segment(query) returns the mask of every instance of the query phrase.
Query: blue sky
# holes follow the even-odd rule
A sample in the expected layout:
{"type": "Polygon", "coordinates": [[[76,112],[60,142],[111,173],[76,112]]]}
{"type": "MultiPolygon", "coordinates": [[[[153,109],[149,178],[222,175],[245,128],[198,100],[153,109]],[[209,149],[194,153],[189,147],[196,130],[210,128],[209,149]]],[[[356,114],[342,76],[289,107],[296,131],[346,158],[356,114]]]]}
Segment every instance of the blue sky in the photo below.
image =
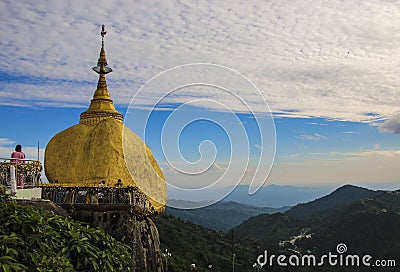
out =
{"type": "Polygon", "coordinates": [[[162,138],[165,122],[175,116],[178,123],[192,115],[194,122],[178,128],[171,122],[166,138],[175,136],[174,128],[182,131],[177,141],[185,159],[193,163],[200,158],[199,146],[204,155],[205,163],[181,167],[205,167],[216,155],[207,177],[216,179],[230,167],[239,169],[249,152],[249,164],[243,183],[250,183],[262,151],[269,156],[263,163],[263,175],[268,175],[274,142],[271,135],[262,138],[264,132],[272,133],[269,112],[273,113],[276,130],[276,157],[267,183],[307,186],[336,186],[349,183],[378,188],[397,188],[400,180],[400,94],[400,4],[386,1],[270,1],[264,4],[258,1],[225,3],[211,1],[193,2],[165,1],[156,4],[149,1],[119,1],[117,5],[111,1],[98,1],[94,6],[89,1],[50,1],[1,1],[0,13],[2,39],[0,43],[0,112],[2,119],[0,134],[0,157],[8,157],[16,143],[21,143],[29,156],[35,157],[37,141],[42,154],[48,141],[58,132],[79,122],[79,114],[86,109],[96,87],[97,76],[90,68],[96,65],[100,44],[100,25],[104,23],[108,32],[105,40],[107,59],[114,72],[106,77],[113,101],[133,131],[142,136],[141,126],[135,127],[134,121],[140,120],[152,110],[151,117],[146,124],[146,142],[151,148],[169,180],[179,186],[195,186],[176,173],[173,168],[186,163],[177,157],[168,162],[165,154],[174,144],[163,145],[162,138]],[[237,144],[243,130],[248,143],[237,144]],[[192,63],[203,63],[217,65],[185,66],[192,63]],[[152,111],[158,97],[164,98],[152,111]],[[204,85],[185,86],[190,83],[208,83],[204,85]],[[259,126],[255,118],[267,123],[259,126]]]}

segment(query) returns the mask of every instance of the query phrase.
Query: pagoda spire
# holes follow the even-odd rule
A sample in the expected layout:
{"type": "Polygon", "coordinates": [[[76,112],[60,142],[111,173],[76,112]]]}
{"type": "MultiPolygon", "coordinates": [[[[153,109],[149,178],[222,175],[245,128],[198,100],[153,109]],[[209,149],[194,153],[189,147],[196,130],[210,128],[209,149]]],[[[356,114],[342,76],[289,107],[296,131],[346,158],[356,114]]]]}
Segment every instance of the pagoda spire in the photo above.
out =
{"type": "Polygon", "coordinates": [[[104,37],[106,34],[105,27],[106,26],[102,25],[102,29],[100,33],[102,38],[102,44],[99,58],[97,62],[97,66],[92,68],[95,72],[99,74],[99,78],[96,90],[88,110],[80,114],[80,123],[82,124],[93,125],[105,119],[115,119],[120,121],[124,120],[122,114],[118,112],[115,108],[109,92],[107,87],[106,78],[105,74],[107,74],[113,71],[108,65],[105,52],[104,45],[104,37]]]}

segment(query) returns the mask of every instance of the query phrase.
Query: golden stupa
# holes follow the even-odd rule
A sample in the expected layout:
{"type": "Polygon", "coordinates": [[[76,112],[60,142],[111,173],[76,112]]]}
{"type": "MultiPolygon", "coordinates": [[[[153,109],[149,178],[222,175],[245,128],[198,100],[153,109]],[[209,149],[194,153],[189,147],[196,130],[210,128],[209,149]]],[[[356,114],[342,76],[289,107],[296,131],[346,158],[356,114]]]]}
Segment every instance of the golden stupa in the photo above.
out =
{"type": "Polygon", "coordinates": [[[46,146],[44,163],[46,176],[49,182],[49,186],[65,187],[82,186],[100,186],[110,187],[114,186],[123,187],[135,187],[147,197],[155,211],[160,212],[164,210],[167,198],[166,183],[162,172],[148,147],[139,137],[123,124],[123,115],[116,110],[107,87],[105,75],[113,70],[108,67],[104,47],[104,37],[106,33],[103,26],[101,34],[102,38],[102,45],[97,65],[92,69],[99,74],[98,84],[89,108],[81,114],[79,123],[55,135],[46,146]]]}

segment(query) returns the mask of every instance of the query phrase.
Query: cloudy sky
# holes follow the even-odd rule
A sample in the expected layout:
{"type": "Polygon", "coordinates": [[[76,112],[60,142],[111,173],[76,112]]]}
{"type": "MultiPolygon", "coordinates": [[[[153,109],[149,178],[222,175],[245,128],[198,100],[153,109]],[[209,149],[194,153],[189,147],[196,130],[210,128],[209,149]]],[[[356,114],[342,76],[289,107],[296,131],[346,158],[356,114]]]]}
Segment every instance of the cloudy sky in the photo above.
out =
{"type": "MultiPolygon", "coordinates": [[[[256,123],[248,120],[260,115],[262,120],[271,111],[275,119],[276,135],[276,158],[268,182],[278,184],[313,185],[336,185],[350,183],[374,187],[395,188],[400,180],[400,173],[397,169],[400,164],[400,2],[387,0],[323,1],[306,0],[238,1],[82,1],[1,1],[0,6],[0,70],[0,111],[3,125],[0,131],[0,156],[8,156],[17,142],[23,144],[27,153],[35,157],[38,140],[42,152],[50,138],[58,132],[78,122],[80,113],[87,107],[96,86],[97,76],[91,69],[96,63],[99,53],[101,24],[105,24],[108,32],[105,39],[108,63],[114,70],[106,79],[116,107],[132,121],[132,98],[136,98],[134,106],[148,112],[154,105],[156,97],[164,97],[153,114],[157,117],[149,127],[158,133],[167,113],[175,112],[181,104],[213,113],[208,128],[201,124],[192,127],[192,132],[181,138],[183,155],[190,161],[199,160],[199,144],[206,140],[222,145],[211,170],[220,173],[227,169],[230,151],[241,148],[224,143],[224,139],[232,140],[232,135],[225,132],[226,120],[226,112],[238,114],[238,126],[244,128],[249,139],[250,162],[256,161],[262,150],[270,151],[271,138],[264,142],[256,123]],[[176,70],[172,68],[194,63],[208,63],[201,70],[176,70]],[[182,85],[181,78],[189,79],[186,83],[206,83],[206,86],[189,86],[165,96],[167,92],[182,85]],[[164,72],[168,79],[166,84],[161,81],[151,87],[147,87],[152,78],[164,72]],[[215,123],[222,125],[221,136],[216,136],[219,128],[215,123]],[[248,80],[249,85],[239,83],[243,78],[248,80]]],[[[164,156],[160,137],[152,137],[147,140],[168,177],[180,181],[164,156]]],[[[251,162],[247,173],[254,171],[253,167],[251,162]]]]}

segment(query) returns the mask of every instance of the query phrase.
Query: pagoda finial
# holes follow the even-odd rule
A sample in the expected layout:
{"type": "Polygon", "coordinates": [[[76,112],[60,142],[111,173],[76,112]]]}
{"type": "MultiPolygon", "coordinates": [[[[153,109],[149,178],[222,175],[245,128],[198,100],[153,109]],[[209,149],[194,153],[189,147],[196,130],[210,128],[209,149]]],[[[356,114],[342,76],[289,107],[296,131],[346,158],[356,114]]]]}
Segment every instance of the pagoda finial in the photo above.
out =
{"type": "Polygon", "coordinates": [[[88,110],[82,113],[81,114],[80,123],[87,124],[95,124],[102,120],[112,118],[120,121],[124,120],[122,114],[117,111],[116,110],[111,99],[107,86],[106,79],[105,75],[113,70],[107,64],[106,56],[104,46],[104,37],[107,32],[103,24],[100,32],[102,39],[102,44],[99,58],[96,66],[92,68],[95,72],[99,74],[99,78],[96,90],[91,101],[91,104],[88,110]]]}
{"type": "Polygon", "coordinates": [[[104,47],[104,36],[106,35],[107,31],[105,31],[105,26],[106,25],[102,24],[102,29],[101,33],[102,39],[102,44],[104,47]]]}
{"type": "Polygon", "coordinates": [[[93,67],[93,69],[96,73],[101,74],[106,74],[110,72],[112,72],[112,70],[108,65],[106,58],[104,46],[104,36],[106,35],[107,31],[105,31],[105,26],[103,23],[102,28],[102,29],[100,33],[102,38],[102,45],[100,53],[100,56],[97,63],[97,66],[93,67]]]}

